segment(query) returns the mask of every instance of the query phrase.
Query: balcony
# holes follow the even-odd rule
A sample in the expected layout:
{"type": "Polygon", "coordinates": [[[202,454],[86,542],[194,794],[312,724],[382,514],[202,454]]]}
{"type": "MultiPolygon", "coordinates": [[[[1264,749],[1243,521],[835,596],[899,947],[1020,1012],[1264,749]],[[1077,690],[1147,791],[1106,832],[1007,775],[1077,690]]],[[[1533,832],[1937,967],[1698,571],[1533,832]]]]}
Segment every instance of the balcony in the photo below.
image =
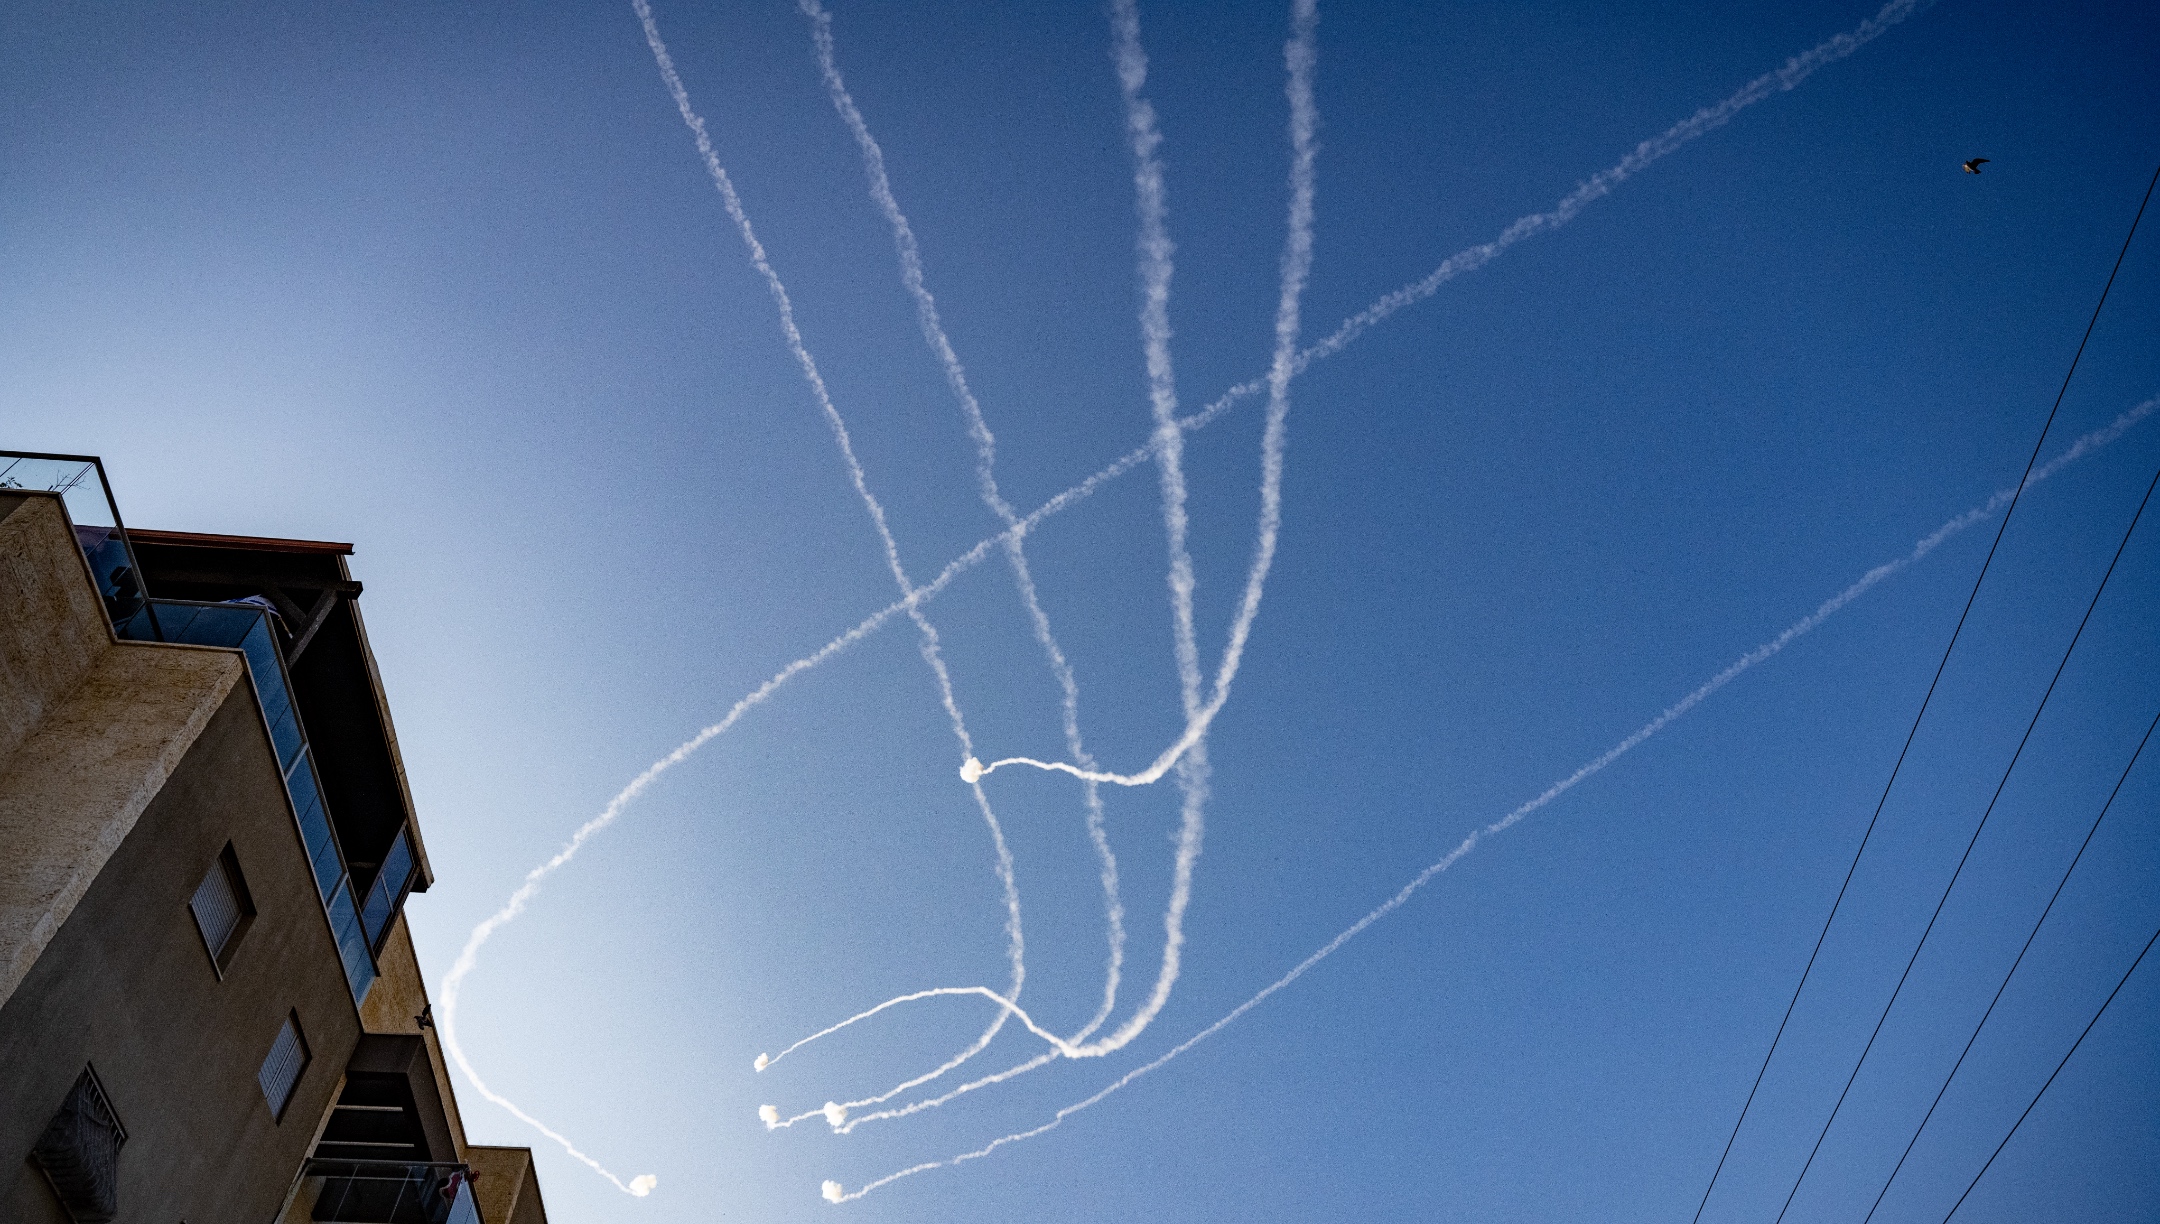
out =
{"type": "Polygon", "coordinates": [[[59,493],[109,615],[116,621],[140,608],[142,601],[141,567],[135,559],[98,459],[94,457],[0,451],[0,490],[25,490],[59,493]]]}
{"type": "Polygon", "coordinates": [[[472,1189],[473,1172],[464,1164],[371,1162],[311,1159],[306,1163],[290,1207],[282,1218],[287,1224],[314,1221],[336,1224],[483,1224],[472,1189]]]}
{"type": "Polygon", "coordinates": [[[240,650],[246,658],[301,833],[355,1002],[363,1001],[377,974],[374,959],[411,884],[415,867],[402,830],[372,881],[364,903],[359,900],[324,801],[316,768],[293,698],[293,690],[272,622],[272,610],[246,601],[222,603],[150,599],[114,626],[121,639],[226,647],[240,650]]]}
{"type": "MultiPolygon", "coordinates": [[[[358,593],[357,582],[281,575],[274,582],[248,576],[182,571],[162,580],[143,564],[138,542],[179,539],[170,533],[128,531],[97,458],[0,451],[0,487],[59,493],[117,636],[125,640],[236,648],[244,655],[348,984],[356,1003],[364,1001],[377,976],[376,959],[409,892],[425,888],[429,880],[405,802],[383,802],[386,787],[378,779],[385,771],[373,758],[384,757],[395,775],[394,741],[375,742],[352,711],[355,701],[375,713],[380,705],[371,685],[356,697],[349,676],[317,677],[316,688],[334,700],[322,707],[340,733],[360,724],[361,733],[334,742],[333,773],[342,783],[339,814],[331,813],[325,769],[301,717],[302,694],[291,669],[311,641],[331,639],[322,632],[341,603],[358,593]],[[151,598],[148,592],[175,584],[224,596],[223,586],[247,586],[251,592],[234,598],[191,599],[151,598]],[[322,590],[311,612],[293,607],[279,584],[313,582],[322,590]],[[348,798],[359,815],[342,810],[348,798]]],[[[355,650],[372,678],[354,611],[331,657],[318,646],[313,663],[350,672],[355,650]]]]}

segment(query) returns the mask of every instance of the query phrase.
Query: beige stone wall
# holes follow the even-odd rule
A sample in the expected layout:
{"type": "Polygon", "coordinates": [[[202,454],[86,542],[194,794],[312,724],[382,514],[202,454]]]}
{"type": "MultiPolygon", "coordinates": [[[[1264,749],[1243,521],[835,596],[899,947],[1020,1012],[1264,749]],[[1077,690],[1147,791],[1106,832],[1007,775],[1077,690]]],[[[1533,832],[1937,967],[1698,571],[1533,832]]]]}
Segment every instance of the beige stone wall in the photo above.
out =
{"type": "Polygon", "coordinates": [[[52,546],[71,537],[57,495],[0,494],[0,766],[5,763],[39,722],[46,708],[74,689],[112,639],[80,550],[52,546]]]}
{"type": "Polygon", "coordinates": [[[422,1027],[417,1020],[430,1004],[404,913],[400,912],[378,957],[379,976],[361,1010],[362,1022],[369,1033],[420,1035],[426,1044],[438,1091],[457,1150],[457,1160],[465,1160],[468,1142],[455,1096],[453,1080],[436,1029],[422,1027]]]}
{"type": "Polygon", "coordinates": [[[46,1219],[58,1206],[28,1154],[81,1068],[94,1065],[130,1135],[119,1159],[122,1221],[264,1222],[274,1218],[360,1037],[360,1027],[254,696],[244,685],[235,687],[0,1012],[0,1221],[46,1219]],[[187,902],[228,841],[235,852],[257,911],[220,974],[192,919],[187,902]],[[296,1012],[312,1056],[282,1117],[274,1115],[256,1075],[286,1017],[296,1012]]]}
{"type": "Polygon", "coordinates": [[[529,1147],[474,1146],[469,1151],[469,1162],[478,1177],[474,1184],[477,1202],[485,1224],[546,1224],[546,1216],[529,1147]]]}
{"type": "Polygon", "coordinates": [[[114,641],[57,497],[17,495],[0,524],[0,757],[0,1001],[5,1004],[216,711],[246,673],[238,652],[186,647],[139,645],[114,641]]]}

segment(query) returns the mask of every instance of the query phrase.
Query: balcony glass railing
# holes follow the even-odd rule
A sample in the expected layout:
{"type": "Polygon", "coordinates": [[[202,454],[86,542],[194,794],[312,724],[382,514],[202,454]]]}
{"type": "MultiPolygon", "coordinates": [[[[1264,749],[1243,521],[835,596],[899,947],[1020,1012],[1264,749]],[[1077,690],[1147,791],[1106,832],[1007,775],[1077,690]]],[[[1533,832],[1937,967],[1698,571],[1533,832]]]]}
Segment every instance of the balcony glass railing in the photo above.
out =
{"type": "Polygon", "coordinates": [[[59,493],[111,619],[117,621],[142,607],[142,586],[136,579],[140,572],[98,458],[0,450],[0,489],[59,493]]]}
{"type": "Polygon", "coordinates": [[[419,1164],[309,1160],[304,1167],[293,1207],[283,1218],[288,1221],[309,1220],[337,1224],[483,1224],[472,1190],[470,1169],[461,1164],[419,1164]]]}
{"type": "Polygon", "coordinates": [[[405,829],[400,829],[376,875],[361,909],[361,920],[371,949],[380,950],[413,877],[415,865],[405,829]]]}
{"type": "Polygon", "coordinates": [[[335,832],[323,802],[321,789],[270,620],[271,610],[251,602],[211,603],[159,599],[149,601],[114,626],[120,638],[150,641],[160,631],[163,641],[240,649],[246,658],[318,888],[355,1002],[363,1002],[377,975],[372,953],[378,944],[365,929],[335,832]]]}

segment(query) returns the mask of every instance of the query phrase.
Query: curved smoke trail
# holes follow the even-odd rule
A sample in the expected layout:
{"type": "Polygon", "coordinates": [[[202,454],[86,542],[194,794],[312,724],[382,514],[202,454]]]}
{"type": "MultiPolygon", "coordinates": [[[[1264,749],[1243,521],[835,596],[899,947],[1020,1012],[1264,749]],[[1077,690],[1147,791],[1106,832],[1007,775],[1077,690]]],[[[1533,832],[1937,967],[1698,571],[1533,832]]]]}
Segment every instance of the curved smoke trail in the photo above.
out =
{"type": "MultiPolygon", "coordinates": [[[[1153,457],[1159,442],[1152,437],[1026,515],[1018,526],[988,537],[947,563],[936,579],[874,613],[815,652],[790,663],[730,709],[720,721],[706,727],[639,774],[592,819],[578,829],[562,851],[533,870],[500,909],[475,927],[444,981],[442,1034],[445,1046],[480,1095],[527,1122],[619,1186],[624,1184],[555,1132],[488,1088],[473,1070],[456,1037],[456,1011],[463,982],[475,966],[478,951],[499,928],[523,912],[543,880],[569,862],[590,838],[605,828],[661,774],[700,749],[800,673],[818,665],[879,630],[896,615],[914,611],[984,559],[1010,536],[1028,533],[1153,457]]],[[[1484,265],[1523,238],[1563,226],[1584,208],[1654,162],[1731,119],[1741,109],[1801,83],[1818,68],[1842,58],[1918,10],[1921,0],[1895,0],[1851,33],[1836,36],[1642,144],[1617,165],[1599,173],[1549,211],[1520,218],[1493,241],[1459,251],[1426,276],[1387,295],[1344,322],[1330,337],[1301,351],[1293,364],[1293,377],[1347,347],[1367,329],[1427,297],[1455,277],[1484,265]]],[[[1178,421],[1180,435],[1204,428],[1268,385],[1266,375],[1233,386],[1199,412],[1178,421]]],[[[2112,427],[2088,436],[2032,478],[2035,482],[2090,449],[2106,444],[2152,411],[2159,400],[2151,400],[2128,413],[2112,427]]],[[[658,56],[665,78],[673,73],[662,47],[658,56]]],[[[632,0],[643,21],[650,13],[642,2],[632,0]]],[[[652,1186],[641,1177],[623,1188],[652,1186]]],[[[702,122],[691,117],[692,129],[702,137],[702,122]]]]}
{"type": "MultiPolygon", "coordinates": [[[[1427,884],[1476,848],[1483,839],[1506,831],[1627,754],[1751,668],[1777,654],[1881,582],[1920,561],[1952,537],[2000,512],[2018,492],[2017,488],[1999,490],[1985,502],[1949,520],[1916,542],[1911,551],[1873,568],[1773,638],[1745,654],[1667,708],[1628,737],[1497,820],[1472,831],[1450,851],[1412,877],[1399,890],[1274,981],[1205,1028],[1149,1062],[1131,1070],[1092,1095],[1057,1111],[1051,1120],[1034,1128],[1005,1135],[977,1149],[940,1161],[925,1162],[879,1178],[850,1193],[833,1180],[822,1183],[823,1197],[834,1203],[852,1201],[903,1178],[985,1157],[999,1148],[1040,1135],[1173,1060],[1219,1032],[1292,983],[1378,921],[1398,909],[1427,884]]],[[[2107,426],[2082,436],[2061,454],[2031,474],[2019,487],[2028,488],[2116,438],[2160,407],[2160,396],[2135,405],[2107,426]]]]}
{"type": "MultiPolygon", "coordinates": [[[[1926,0],[1894,0],[1851,32],[1838,35],[1789,60],[1783,67],[1758,77],[1722,101],[1702,109],[1657,136],[1642,142],[1619,162],[1584,182],[1548,210],[1519,218],[1494,239],[1456,253],[1424,277],[1386,295],[1342,323],[1331,335],[1298,354],[1292,365],[1293,377],[1314,362],[1338,353],[1371,326],[1434,294],[1444,284],[1491,261],[1524,238],[1563,226],[1591,204],[1655,162],[1729,122],[1740,111],[1775,94],[1796,88],[1818,69],[1845,58],[1918,10],[1926,0]]],[[[1158,780],[1185,754],[1201,743],[1220,703],[1212,698],[1203,717],[1192,720],[1182,735],[1143,770],[1128,774],[1023,757],[1004,758],[986,765],[972,760],[963,764],[963,777],[973,779],[1010,764],[1066,773],[1090,782],[1142,787],[1158,780]]],[[[1274,372],[1234,387],[1195,418],[1195,423],[1205,423],[1237,401],[1272,386],[1274,372]]]]}
{"type": "MultiPolygon", "coordinates": [[[[996,442],[958,356],[943,327],[933,294],[929,291],[917,238],[891,187],[883,153],[844,82],[837,64],[830,15],[817,0],[799,0],[798,7],[810,21],[817,61],[833,105],[858,145],[872,196],[893,233],[903,284],[916,303],[920,328],[962,410],[970,436],[977,448],[977,474],[980,497],[1008,528],[1002,542],[1033,632],[1061,692],[1060,716],[1067,749],[1074,760],[1092,765],[1079,725],[1077,678],[1049,623],[1025,556],[1023,522],[999,489],[995,474],[996,442]]],[[[1081,1040],[1098,1029],[1114,1008],[1122,966],[1124,931],[1116,860],[1108,841],[1099,787],[1089,782],[1083,786],[1087,831],[1099,862],[1109,944],[1103,999],[1097,1012],[1072,1039],[1081,1040]]],[[[876,1104],[928,1080],[920,1078],[853,1105],[876,1104]]]]}

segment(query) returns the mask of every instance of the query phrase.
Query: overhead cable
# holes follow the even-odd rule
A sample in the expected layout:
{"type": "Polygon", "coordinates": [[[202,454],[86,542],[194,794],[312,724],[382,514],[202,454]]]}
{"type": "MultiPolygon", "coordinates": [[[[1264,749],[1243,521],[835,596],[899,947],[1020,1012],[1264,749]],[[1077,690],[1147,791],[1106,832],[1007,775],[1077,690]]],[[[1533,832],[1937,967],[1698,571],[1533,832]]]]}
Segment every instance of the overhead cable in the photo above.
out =
{"type": "Polygon", "coordinates": [[[1868,1039],[1820,1131],[1773,1224],[1781,1224],[1866,1061],[1930,936],[2041,718],[2152,497],[2155,488],[2160,486],[2160,468],[2156,468],[2148,487],[2025,730],[1937,902],[1891,994],[1882,1009],[1868,1039]]]}
{"type": "Polygon", "coordinates": [[[2105,1012],[2151,950],[2155,942],[2160,940],[2160,928],[2156,928],[2139,954],[2095,1013],[2053,1071],[2022,1112],[2012,1127],[1943,1218],[1943,1224],[1947,1224],[2001,1153],[2105,1012]]]}
{"type": "Polygon", "coordinates": [[[2054,890],[1960,1053],[1875,1199],[1862,1224],[1869,1224],[1944,1097],[2033,943],[2136,764],[2156,727],[2160,727],[2160,713],[2156,713],[2102,808],[2090,826],[2078,850],[2064,870],[2054,890]]]}
{"type": "Polygon", "coordinates": [[[2160,176],[2157,166],[2094,310],[2026,464],[2017,489],[2009,503],[1915,717],[1793,993],[1694,1214],[1691,1224],[1700,1224],[1700,1220],[1802,994],[1897,779],[2001,543],[2084,352],[2160,176]]]}

